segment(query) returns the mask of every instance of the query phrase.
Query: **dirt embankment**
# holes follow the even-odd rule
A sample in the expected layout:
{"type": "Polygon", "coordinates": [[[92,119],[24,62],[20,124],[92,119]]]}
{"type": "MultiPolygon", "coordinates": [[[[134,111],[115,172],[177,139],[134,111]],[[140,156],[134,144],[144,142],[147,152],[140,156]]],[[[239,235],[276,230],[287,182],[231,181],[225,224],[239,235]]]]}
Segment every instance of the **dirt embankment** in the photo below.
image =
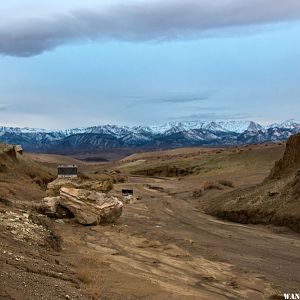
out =
{"type": "Polygon", "coordinates": [[[41,199],[48,183],[53,180],[54,176],[50,170],[45,167],[43,167],[22,155],[22,151],[20,151],[18,146],[0,144],[0,197],[2,202],[29,201],[33,202],[41,199]]]}
{"type": "Polygon", "coordinates": [[[0,204],[0,299],[15,299],[34,300],[43,299],[47,300],[70,299],[88,299],[80,290],[80,282],[60,252],[61,248],[61,238],[53,232],[53,228],[51,222],[44,217],[28,213],[28,211],[5,207],[3,204],[0,204]]]}
{"type": "Polygon", "coordinates": [[[34,205],[40,201],[45,194],[46,185],[53,179],[53,174],[46,168],[39,165],[23,156],[21,148],[17,146],[0,144],[0,299],[22,299],[26,300],[43,299],[87,299],[80,290],[80,283],[76,276],[61,253],[61,239],[55,230],[55,223],[34,211],[34,205]]]}
{"type": "Polygon", "coordinates": [[[300,169],[300,133],[289,138],[286,145],[286,150],[283,156],[284,157],[277,162],[276,162],[274,167],[272,170],[270,175],[268,179],[279,179],[285,176],[286,176],[290,175],[294,173],[299,169],[300,169]]]}
{"type": "Polygon", "coordinates": [[[269,176],[260,184],[254,187],[244,189],[240,189],[213,199],[208,203],[202,203],[205,212],[227,220],[243,223],[264,224],[271,224],[279,226],[286,226],[297,232],[300,232],[300,175],[299,171],[300,165],[300,133],[289,138],[283,158],[276,162],[269,176]]]}

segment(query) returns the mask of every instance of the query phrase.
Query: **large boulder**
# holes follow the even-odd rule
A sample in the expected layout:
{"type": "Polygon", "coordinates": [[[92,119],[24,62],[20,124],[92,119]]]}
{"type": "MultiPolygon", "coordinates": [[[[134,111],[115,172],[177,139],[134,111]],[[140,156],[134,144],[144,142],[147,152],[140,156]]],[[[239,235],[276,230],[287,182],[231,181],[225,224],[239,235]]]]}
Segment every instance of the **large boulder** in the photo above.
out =
{"type": "Polygon", "coordinates": [[[113,186],[110,180],[96,181],[90,180],[86,180],[79,178],[58,178],[48,184],[47,188],[47,192],[48,196],[53,197],[59,196],[61,188],[64,187],[70,188],[81,189],[90,190],[103,193],[107,192],[111,190],[113,186]]]}
{"type": "Polygon", "coordinates": [[[60,218],[58,219],[64,218],[68,218],[72,216],[73,215],[68,209],[64,207],[60,204],[61,200],[62,199],[58,196],[59,197],[45,197],[42,201],[38,209],[41,213],[45,214],[50,217],[55,218],[60,218]]]}
{"type": "Polygon", "coordinates": [[[65,187],[60,188],[60,196],[56,197],[50,197],[44,198],[41,209],[44,213],[52,217],[57,217],[62,214],[62,207],[72,214],[77,222],[83,225],[95,225],[114,222],[121,216],[123,207],[122,202],[118,200],[118,198],[112,196],[108,196],[107,194],[89,190],[80,189],[65,187]]]}
{"type": "Polygon", "coordinates": [[[110,223],[114,222],[121,216],[122,212],[123,204],[116,197],[108,196],[107,194],[81,189],[68,188],[64,187],[60,191],[60,205],[68,209],[74,216],[77,222],[84,225],[94,225],[106,223],[110,223]]]}
{"type": "Polygon", "coordinates": [[[42,201],[40,207],[39,205],[39,210],[40,212],[52,217],[53,216],[55,216],[57,210],[58,204],[59,206],[60,197],[45,197],[42,201]]]}

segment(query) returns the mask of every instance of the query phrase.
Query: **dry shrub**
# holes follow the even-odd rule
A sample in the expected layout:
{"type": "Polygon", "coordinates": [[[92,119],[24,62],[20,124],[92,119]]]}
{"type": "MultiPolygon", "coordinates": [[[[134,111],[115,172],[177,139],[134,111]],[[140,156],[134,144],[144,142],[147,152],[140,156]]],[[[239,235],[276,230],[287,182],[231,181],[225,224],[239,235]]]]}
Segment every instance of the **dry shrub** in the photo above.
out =
{"type": "Polygon", "coordinates": [[[6,165],[0,162],[0,172],[2,173],[6,172],[8,168],[7,167],[6,165]]]}
{"type": "Polygon", "coordinates": [[[107,180],[103,182],[103,187],[102,191],[104,192],[108,192],[112,190],[114,186],[112,181],[111,180],[107,180]]]}
{"type": "Polygon", "coordinates": [[[113,176],[113,182],[116,183],[124,183],[128,181],[128,175],[119,173],[113,176]]]}
{"type": "Polygon", "coordinates": [[[32,182],[37,184],[41,189],[45,191],[47,188],[48,183],[52,181],[53,178],[48,179],[37,177],[39,176],[37,176],[33,178],[32,182]]]}
{"type": "Polygon", "coordinates": [[[220,179],[218,182],[219,184],[226,187],[230,187],[233,188],[234,186],[233,182],[229,180],[224,179],[220,179]]]}
{"type": "Polygon", "coordinates": [[[4,204],[5,206],[9,206],[9,207],[13,206],[13,202],[10,200],[6,198],[0,196],[0,203],[4,204]]]}
{"type": "Polygon", "coordinates": [[[192,196],[194,198],[201,198],[199,197],[203,196],[203,191],[204,193],[203,189],[196,189],[198,190],[194,190],[192,196]]]}
{"type": "Polygon", "coordinates": [[[182,177],[187,176],[193,173],[193,171],[189,168],[172,165],[160,165],[162,166],[151,167],[144,169],[139,169],[131,172],[131,174],[136,175],[150,176],[169,177],[182,177]]]}
{"type": "Polygon", "coordinates": [[[82,172],[78,172],[77,177],[78,175],[78,178],[85,180],[90,180],[91,178],[86,174],[82,172]]]}
{"type": "Polygon", "coordinates": [[[77,276],[84,286],[85,290],[88,292],[92,299],[101,299],[102,296],[107,287],[107,281],[102,271],[103,267],[106,264],[102,260],[94,255],[90,254],[83,259],[82,263],[77,269],[77,276]]]}
{"type": "Polygon", "coordinates": [[[214,190],[212,189],[221,190],[223,189],[222,185],[218,184],[220,183],[209,181],[205,181],[204,183],[203,181],[202,188],[204,191],[208,190],[214,190]]]}
{"type": "Polygon", "coordinates": [[[59,252],[62,250],[62,241],[63,241],[61,236],[56,233],[52,232],[50,232],[50,234],[46,237],[46,241],[47,243],[54,251],[59,252]]]}
{"type": "Polygon", "coordinates": [[[84,186],[83,184],[82,188],[95,191],[98,192],[106,193],[113,189],[113,185],[112,180],[102,180],[104,181],[89,182],[91,183],[87,182],[84,186]]]}

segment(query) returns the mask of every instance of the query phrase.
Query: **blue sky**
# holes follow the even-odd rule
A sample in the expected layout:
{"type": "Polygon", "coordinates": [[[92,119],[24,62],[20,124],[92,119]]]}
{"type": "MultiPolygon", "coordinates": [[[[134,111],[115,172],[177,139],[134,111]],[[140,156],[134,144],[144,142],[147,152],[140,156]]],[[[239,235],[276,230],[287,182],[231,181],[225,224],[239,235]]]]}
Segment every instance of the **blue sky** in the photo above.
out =
{"type": "Polygon", "coordinates": [[[220,0],[216,5],[206,0],[187,0],[183,6],[182,1],[166,0],[163,5],[155,1],[138,0],[134,1],[85,1],[59,1],[16,0],[0,4],[0,125],[54,128],[67,128],[108,123],[129,125],[162,123],[168,121],[231,119],[249,119],[265,123],[281,121],[292,118],[300,119],[300,84],[300,1],[289,0],[285,1],[271,0],[260,1],[256,0],[220,0]]]}

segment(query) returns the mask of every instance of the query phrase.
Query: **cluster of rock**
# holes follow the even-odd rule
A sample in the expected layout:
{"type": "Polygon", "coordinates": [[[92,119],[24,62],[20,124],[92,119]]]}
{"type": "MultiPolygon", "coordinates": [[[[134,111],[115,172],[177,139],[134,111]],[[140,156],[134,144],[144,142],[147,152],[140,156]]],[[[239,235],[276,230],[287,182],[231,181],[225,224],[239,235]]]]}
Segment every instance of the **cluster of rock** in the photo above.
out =
{"type": "Polygon", "coordinates": [[[137,202],[138,200],[138,198],[133,196],[134,195],[126,195],[128,196],[123,196],[123,202],[127,204],[133,204],[137,202]]]}
{"type": "Polygon", "coordinates": [[[2,144],[1,151],[3,153],[13,158],[16,158],[18,154],[23,155],[23,149],[21,145],[14,145],[2,144]]]}
{"type": "Polygon", "coordinates": [[[40,207],[40,211],[51,217],[58,218],[63,218],[72,216],[79,224],[86,225],[96,225],[115,222],[122,215],[123,204],[117,197],[111,196],[104,192],[108,188],[108,184],[104,182],[83,181],[63,179],[57,179],[48,185],[48,197],[44,198],[40,207]]]}

